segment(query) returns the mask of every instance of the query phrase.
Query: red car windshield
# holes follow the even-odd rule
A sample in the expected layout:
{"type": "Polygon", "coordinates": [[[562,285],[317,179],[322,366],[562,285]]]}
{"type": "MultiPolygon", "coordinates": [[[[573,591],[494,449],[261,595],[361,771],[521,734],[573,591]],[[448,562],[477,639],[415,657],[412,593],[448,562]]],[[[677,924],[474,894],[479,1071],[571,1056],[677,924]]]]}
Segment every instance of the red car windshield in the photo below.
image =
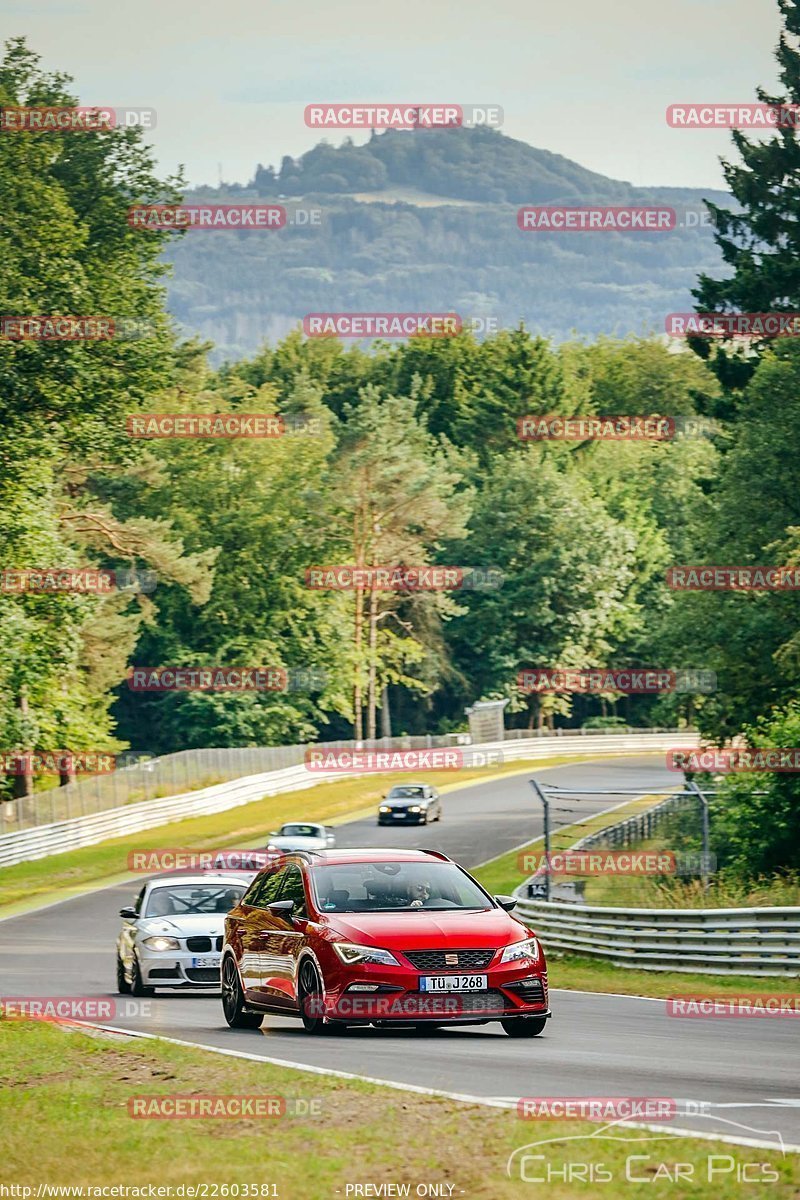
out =
{"type": "Polygon", "coordinates": [[[363,862],[314,867],[310,872],[320,912],[358,912],[440,910],[452,909],[487,910],[493,906],[485,893],[454,864],[441,862],[363,862]]]}

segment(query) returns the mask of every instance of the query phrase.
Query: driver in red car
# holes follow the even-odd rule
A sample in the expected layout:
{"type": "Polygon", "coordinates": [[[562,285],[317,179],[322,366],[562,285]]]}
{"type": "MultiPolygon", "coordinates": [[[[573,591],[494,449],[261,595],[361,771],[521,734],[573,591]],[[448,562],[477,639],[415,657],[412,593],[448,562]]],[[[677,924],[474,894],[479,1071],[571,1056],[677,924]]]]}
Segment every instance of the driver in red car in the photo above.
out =
{"type": "Polygon", "coordinates": [[[409,897],[410,901],[409,906],[417,908],[422,907],[430,900],[432,891],[430,883],[425,881],[417,881],[410,884],[409,889],[409,897]]]}

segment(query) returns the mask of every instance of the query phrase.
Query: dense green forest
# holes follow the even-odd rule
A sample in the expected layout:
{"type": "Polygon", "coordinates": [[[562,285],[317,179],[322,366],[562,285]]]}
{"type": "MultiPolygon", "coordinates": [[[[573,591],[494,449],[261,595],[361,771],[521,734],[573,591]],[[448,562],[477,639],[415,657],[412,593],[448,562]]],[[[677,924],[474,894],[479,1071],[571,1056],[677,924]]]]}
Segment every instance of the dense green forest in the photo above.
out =
{"type": "MultiPolygon", "coordinates": [[[[227,234],[206,238],[135,232],[124,219],[129,205],[180,198],[181,179],[158,179],[140,132],[131,128],[88,136],[2,137],[0,187],[7,219],[1,231],[0,282],[5,314],[108,313],[147,322],[147,338],[109,341],[5,341],[0,352],[0,534],[3,570],[93,566],[155,572],[156,588],[93,594],[0,592],[0,745],[9,751],[134,748],[159,753],[190,747],[278,744],[300,740],[463,729],[465,706],[481,698],[507,697],[509,723],[525,727],[611,722],[694,725],[717,742],[742,732],[757,744],[796,745],[800,724],[800,603],[795,593],[675,592],[665,583],[668,567],[689,563],[800,563],[800,348],[791,338],[738,350],[699,342],[676,353],[651,336],[545,339],[519,321],[480,341],[470,334],[361,347],[289,333],[236,360],[215,366],[209,343],[182,340],[167,310],[163,250],[170,247],[176,291],[193,287],[184,256],[209,257],[241,299],[250,285],[273,290],[260,259],[240,261],[227,234]],[[713,670],[717,690],[646,697],[525,695],[516,683],[524,666],[621,667],[628,665],[713,670]],[[311,589],[305,573],[314,564],[376,565],[389,562],[491,568],[503,585],[448,591],[359,593],[311,589]],[[702,416],[704,425],[663,442],[521,442],[519,416],[550,413],[702,416]],[[297,683],[283,692],[136,693],[125,684],[129,666],[282,666],[297,683]],[[131,438],[125,428],[131,413],[282,413],[287,431],[276,439],[131,438]]],[[[726,169],[740,217],[712,209],[720,252],[694,252],[698,307],[793,311],[799,307],[797,131],[783,129],[756,151],[736,134],[742,165],[726,169]]],[[[476,240],[492,242],[499,273],[488,291],[442,213],[360,207],[357,220],[372,226],[369,240],[356,236],[350,216],[331,221],[323,245],[309,241],[304,252],[324,275],[329,251],[351,262],[353,307],[378,308],[387,227],[409,247],[400,307],[457,308],[444,276],[413,266],[423,222],[449,245],[448,260],[484,295],[504,292],[503,270],[528,292],[553,284],[524,277],[524,248],[470,210],[476,240]]],[[[726,829],[730,859],[741,863],[758,837],[763,860],[780,840],[780,863],[798,866],[797,783],[787,776],[771,778],[774,830],[765,833],[749,783],[733,782],[726,829]]],[[[386,135],[345,156],[348,186],[364,186],[356,162],[384,165],[375,188],[402,175],[441,188],[434,152],[386,135]]],[[[615,295],[614,274],[656,280],[667,250],[643,238],[635,246],[609,239],[590,261],[578,248],[584,288],[615,295]]],[[[46,74],[24,42],[14,41],[0,67],[0,103],[73,103],[68,78],[46,74]]],[[[484,176],[514,178],[500,199],[520,199],[523,176],[503,167],[503,138],[446,132],[447,146],[468,146],[461,184],[442,166],[448,188],[464,187],[478,155],[484,176]]],[[[787,29],[779,54],[787,97],[800,99],[797,7],[782,0],[787,29]]],[[[564,159],[547,157],[555,188],[596,186],[564,159]]],[[[547,243],[562,305],[570,288],[564,249],[547,243]]],[[[301,170],[333,174],[329,155],[314,151],[301,170]]],[[[671,243],[678,275],[693,257],[679,238],[671,243]]],[[[302,274],[283,285],[307,303],[302,274]]],[[[22,785],[10,775],[5,795],[22,785]]]]}

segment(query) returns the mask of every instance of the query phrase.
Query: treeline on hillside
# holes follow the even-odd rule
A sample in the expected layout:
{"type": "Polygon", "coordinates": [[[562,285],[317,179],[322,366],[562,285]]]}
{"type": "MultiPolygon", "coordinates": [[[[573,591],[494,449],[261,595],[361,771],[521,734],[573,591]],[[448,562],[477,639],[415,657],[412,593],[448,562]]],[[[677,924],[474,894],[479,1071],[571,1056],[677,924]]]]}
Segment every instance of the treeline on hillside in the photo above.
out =
{"type": "Polygon", "coordinates": [[[392,185],[408,186],[422,191],[460,199],[494,203],[557,202],[589,196],[625,204],[637,190],[630,185],[590,171],[560,155],[532,147],[490,128],[455,128],[444,130],[427,130],[374,132],[367,142],[358,146],[348,137],[336,148],[324,140],[299,158],[283,157],[279,171],[259,164],[252,185],[265,197],[306,195],[310,193],[343,193],[380,191],[392,185]]]}
{"type": "Polygon", "coordinates": [[[297,159],[284,155],[279,169],[259,164],[248,186],[267,198],[384,191],[393,187],[405,187],[443,197],[489,204],[564,203],[598,203],[620,204],[699,200],[697,189],[643,188],[596,173],[561,155],[535,147],[488,127],[373,132],[367,142],[357,145],[347,135],[337,147],[324,139],[297,159]]]}
{"type": "Polygon", "coordinates": [[[715,274],[721,261],[710,228],[698,224],[664,233],[545,234],[520,232],[513,207],[462,208],[360,203],[345,199],[330,206],[322,202],[320,226],[291,226],[264,235],[226,232],[173,239],[166,252],[175,274],[169,285],[169,308],[187,332],[215,342],[214,360],[249,357],[268,339],[273,342],[299,324],[308,312],[456,312],[482,336],[487,329],[514,328],[522,319],[531,331],[562,341],[581,336],[663,333],[667,314],[692,310],[691,291],[698,269],[715,274]]]}

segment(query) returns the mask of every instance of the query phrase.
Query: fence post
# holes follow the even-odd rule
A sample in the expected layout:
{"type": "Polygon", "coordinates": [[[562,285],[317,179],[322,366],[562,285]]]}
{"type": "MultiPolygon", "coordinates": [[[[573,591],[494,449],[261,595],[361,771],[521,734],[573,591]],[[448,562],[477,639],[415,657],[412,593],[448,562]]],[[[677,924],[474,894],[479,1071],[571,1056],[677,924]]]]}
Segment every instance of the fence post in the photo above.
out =
{"type": "Polygon", "coordinates": [[[545,855],[545,900],[550,901],[550,834],[549,811],[549,802],[547,797],[536,780],[531,778],[530,783],[541,802],[543,807],[543,831],[545,855]]]}
{"type": "Polygon", "coordinates": [[[689,780],[686,785],[696,795],[701,804],[702,820],[702,837],[703,849],[702,878],[704,891],[708,891],[710,884],[709,864],[710,860],[710,836],[708,799],[693,780],[689,780]]]}

